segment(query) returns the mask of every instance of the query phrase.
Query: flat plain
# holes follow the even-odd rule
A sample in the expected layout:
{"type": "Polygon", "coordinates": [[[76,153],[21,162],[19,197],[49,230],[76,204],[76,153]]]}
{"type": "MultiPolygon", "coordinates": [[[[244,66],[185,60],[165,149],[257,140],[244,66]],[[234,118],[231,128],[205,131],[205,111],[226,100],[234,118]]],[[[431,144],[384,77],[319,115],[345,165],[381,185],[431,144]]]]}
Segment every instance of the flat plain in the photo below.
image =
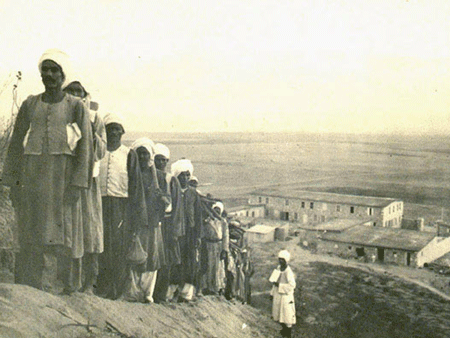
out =
{"type": "Polygon", "coordinates": [[[282,191],[284,187],[368,196],[388,197],[402,199],[405,203],[405,218],[423,217],[426,223],[441,218],[447,219],[450,208],[450,137],[443,135],[365,135],[282,133],[186,133],[182,134],[162,133],[131,133],[124,136],[126,144],[139,137],[146,136],[155,141],[165,143],[171,150],[171,163],[181,158],[191,159],[194,165],[194,174],[200,181],[202,192],[212,194],[216,197],[224,199],[228,207],[245,203],[248,194],[255,190],[268,187],[277,188],[282,191]]]}

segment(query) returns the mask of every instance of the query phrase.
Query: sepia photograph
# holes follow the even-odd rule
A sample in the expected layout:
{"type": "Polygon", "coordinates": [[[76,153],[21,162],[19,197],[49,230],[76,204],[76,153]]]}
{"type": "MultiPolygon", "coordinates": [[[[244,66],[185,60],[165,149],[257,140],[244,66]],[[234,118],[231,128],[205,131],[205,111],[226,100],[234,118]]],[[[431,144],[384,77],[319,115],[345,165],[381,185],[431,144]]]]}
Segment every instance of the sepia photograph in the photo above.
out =
{"type": "Polygon", "coordinates": [[[450,338],[450,0],[286,0],[202,1],[103,0],[55,1],[0,0],[0,293],[0,338],[187,338],[276,338],[450,338]]]}

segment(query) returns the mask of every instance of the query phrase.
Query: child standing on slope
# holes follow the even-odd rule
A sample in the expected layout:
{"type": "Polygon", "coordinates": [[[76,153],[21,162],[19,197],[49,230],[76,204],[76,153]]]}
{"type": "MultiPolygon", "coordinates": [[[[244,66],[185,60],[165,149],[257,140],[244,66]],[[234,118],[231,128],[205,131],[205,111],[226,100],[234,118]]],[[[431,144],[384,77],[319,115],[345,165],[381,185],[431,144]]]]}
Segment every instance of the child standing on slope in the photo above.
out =
{"type": "Polygon", "coordinates": [[[285,250],[279,251],[278,258],[279,264],[277,268],[273,270],[269,280],[272,284],[271,296],[273,297],[272,315],[274,320],[281,323],[282,327],[281,333],[282,337],[291,337],[292,327],[296,322],[294,295],[294,291],[296,286],[295,275],[288,264],[290,259],[290,253],[285,250]]]}

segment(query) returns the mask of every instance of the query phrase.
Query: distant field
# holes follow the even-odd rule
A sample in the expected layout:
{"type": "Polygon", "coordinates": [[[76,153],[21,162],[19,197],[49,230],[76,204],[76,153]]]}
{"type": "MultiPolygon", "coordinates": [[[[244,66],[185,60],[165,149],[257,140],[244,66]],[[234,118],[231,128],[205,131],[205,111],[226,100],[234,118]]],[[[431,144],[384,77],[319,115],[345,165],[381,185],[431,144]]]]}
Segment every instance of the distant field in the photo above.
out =
{"type": "Polygon", "coordinates": [[[427,221],[439,218],[443,209],[446,219],[450,208],[450,138],[446,136],[379,136],[296,134],[247,133],[183,134],[160,133],[154,134],[132,133],[127,136],[128,140],[143,136],[147,136],[170,147],[172,153],[171,162],[183,157],[192,159],[195,168],[194,173],[202,183],[210,184],[199,189],[204,192],[225,199],[231,206],[245,201],[249,193],[257,189],[268,187],[296,187],[304,189],[370,196],[393,197],[402,199],[405,203],[405,217],[425,217],[427,221]]]}

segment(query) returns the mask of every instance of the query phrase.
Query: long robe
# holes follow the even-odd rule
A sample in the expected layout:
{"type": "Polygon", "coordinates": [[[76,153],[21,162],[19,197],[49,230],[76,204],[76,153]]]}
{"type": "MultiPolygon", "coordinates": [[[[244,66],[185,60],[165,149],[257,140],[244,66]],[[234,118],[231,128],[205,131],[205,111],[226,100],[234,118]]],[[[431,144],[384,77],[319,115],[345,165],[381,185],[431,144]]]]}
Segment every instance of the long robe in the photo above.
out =
{"type": "Polygon", "coordinates": [[[171,197],[171,204],[170,208],[166,210],[162,223],[162,232],[164,244],[166,264],[158,272],[154,294],[154,298],[155,302],[163,302],[167,300],[168,289],[170,284],[180,284],[180,273],[176,273],[176,269],[180,268],[181,260],[181,254],[179,238],[184,235],[184,215],[182,201],[181,187],[177,178],[167,173],[158,170],[165,178],[167,190],[171,197]]]}
{"type": "MultiPolygon", "coordinates": [[[[155,271],[166,265],[164,244],[161,227],[165,214],[165,203],[157,195],[155,191],[155,187],[153,180],[152,168],[148,167],[143,170],[141,170],[147,210],[147,216],[148,222],[147,226],[139,230],[139,236],[144,249],[148,253],[147,261],[144,265],[140,267],[143,271],[155,271]]],[[[164,175],[161,171],[156,171],[159,187],[163,192],[167,192],[167,184],[164,175]]]]}
{"type": "Polygon", "coordinates": [[[181,263],[178,267],[173,269],[172,277],[172,282],[182,285],[183,283],[187,283],[196,286],[199,284],[200,250],[198,246],[199,242],[203,236],[202,215],[200,197],[194,188],[189,187],[181,191],[182,199],[181,203],[184,225],[184,235],[179,237],[179,241],[181,256],[181,263]]]}
{"type": "Polygon", "coordinates": [[[182,196],[180,183],[177,178],[164,172],[168,190],[171,197],[171,209],[165,213],[162,229],[167,263],[168,266],[173,266],[181,263],[181,255],[179,241],[179,237],[185,235],[184,218],[184,211],[182,203],[182,196]]]}
{"type": "Polygon", "coordinates": [[[188,187],[184,192],[182,190],[185,221],[185,234],[182,238],[183,245],[182,252],[183,282],[191,284],[197,287],[199,283],[199,274],[200,262],[201,260],[199,243],[204,235],[203,228],[201,205],[200,198],[197,192],[194,188],[188,187]]]}
{"type": "Polygon", "coordinates": [[[225,261],[221,257],[221,253],[224,251],[229,252],[229,240],[228,225],[225,219],[215,219],[209,218],[204,223],[204,237],[202,242],[204,250],[201,253],[205,256],[203,259],[205,267],[203,277],[204,287],[210,292],[216,293],[225,288],[226,275],[225,274],[225,261]]]}
{"type": "Polygon", "coordinates": [[[106,142],[107,144],[105,127],[101,117],[96,112],[91,112],[94,118],[92,122],[94,154],[94,163],[92,184],[90,188],[82,192],[81,197],[83,221],[84,249],[86,253],[102,253],[104,248],[103,237],[102,203],[98,177],[99,171],[99,161],[106,155],[106,142]]]}
{"type": "Polygon", "coordinates": [[[272,315],[274,320],[276,321],[290,326],[296,323],[296,316],[295,307],[294,292],[296,285],[295,276],[289,265],[285,270],[281,271],[279,267],[273,271],[271,278],[273,280],[275,275],[279,277],[275,279],[279,283],[278,287],[273,286],[271,293],[273,297],[272,315]]]}
{"type": "Polygon", "coordinates": [[[46,266],[45,252],[48,251],[53,256],[57,249],[48,247],[66,247],[66,253],[77,259],[84,254],[83,240],[83,229],[81,219],[81,199],[67,199],[68,189],[75,190],[79,196],[80,189],[87,189],[90,184],[93,156],[92,133],[88,113],[82,101],[66,93],[61,102],[48,104],[42,101],[42,94],[27,97],[19,110],[4,167],[2,183],[19,190],[18,218],[21,270],[19,282],[40,288],[45,287],[42,274],[53,273],[46,266]],[[75,124],[79,130],[81,138],[74,142],[69,138],[69,127],[75,124]]]}

